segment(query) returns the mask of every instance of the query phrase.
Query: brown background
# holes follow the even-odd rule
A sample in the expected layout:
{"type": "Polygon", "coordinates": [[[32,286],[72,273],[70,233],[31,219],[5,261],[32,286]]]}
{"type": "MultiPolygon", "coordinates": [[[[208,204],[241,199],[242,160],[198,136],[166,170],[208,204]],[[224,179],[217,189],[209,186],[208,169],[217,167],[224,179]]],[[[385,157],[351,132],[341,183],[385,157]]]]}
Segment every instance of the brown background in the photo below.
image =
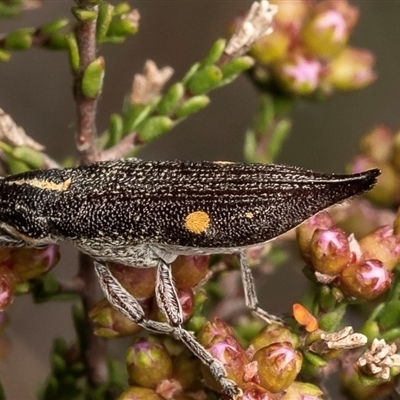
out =
{"type": "MultiPolygon", "coordinates": [[[[361,8],[361,17],[352,39],[353,45],[369,48],[377,57],[376,69],[380,79],[368,89],[347,95],[336,95],[323,105],[303,104],[294,111],[294,129],[281,154],[279,161],[327,171],[342,171],[345,164],[356,152],[358,138],[369,129],[382,121],[397,129],[400,125],[399,101],[400,97],[399,76],[400,44],[400,1],[371,1],[352,1],[361,8]]],[[[102,50],[107,66],[105,85],[98,117],[99,131],[105,130],[110,113],[120,111],[123,95],[129,91],[133,74],[141,71],[145,60],[151,57],[159,66],[170,65],[175,68],[174,80],[180,79],[191,64],[202,58],[216,38],[225,35],[226,24],[240,11],[247,8],[251,1],[132,1],[142,14],[140,33],[123,45],[107,45],[102,50]]],[[[0,65],[0,107],[10,114],[31,136],[45,144],[50,154],[59,158],[75,152],[72,138],[75,131],[75,118],[71,92],[71,79],[65,54],[34,49],[27,52],[14,54],[10,63],[0,65]]],[[[231,85],[212,93],[210,106],[180,125],[168,136],[152,144],[141,154],[142,158],[160,158],[240,160],[243,134],[254,114],[255,91],[244,77],[231,85]]],[[[70,316],[70,303],[60,303],[32,306],[30,298],[24,297],[16,300],[10,309],[12,319],[5,335],[11,346],[7,358],[0,363],[0,375],[10,400],[27,400],[35,398],[35,390],[48,374],[48,353],[55,335],[73,339],[70,316]]],[[[269,294],[263,306],[277,312],[287,311],[293,299],[298,299],[301,292],[300,282],[306,281],[298,270],[302,263],[297,262],[293,271],[287,270],[267,283],[265,292],[269,294]],[[282,298],[281,286],[285,288],[284,293],[293,293],[291,298],[282,298]]],[[[20,20],[0,22],[0,33],[24,26],[38,26],[57,16],[69,16],[69,9],[76,4],[72,1],[47,0],[42,9],[25,13],[20,20]]],[[[73,251],[65,245],[62,262],[56,270],[60,276],[69,277],[74,273],[76,264],[73,251]]]]}

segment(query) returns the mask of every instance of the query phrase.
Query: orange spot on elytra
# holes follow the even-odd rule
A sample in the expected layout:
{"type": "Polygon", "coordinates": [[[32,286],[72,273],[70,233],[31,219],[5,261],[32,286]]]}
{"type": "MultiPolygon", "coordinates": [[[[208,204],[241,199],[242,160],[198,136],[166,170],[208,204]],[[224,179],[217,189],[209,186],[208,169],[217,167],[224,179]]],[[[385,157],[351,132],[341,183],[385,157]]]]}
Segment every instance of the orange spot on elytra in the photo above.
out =
{"type": "Polygon", "coordinates": [[[185,219],[184,225],[186,229],[192,233],[199,234],[204,232],[209,226],[210,222],[210,218],[208,214],[206,212],[202,211],[196,211],[187,215],[185,219]]]}

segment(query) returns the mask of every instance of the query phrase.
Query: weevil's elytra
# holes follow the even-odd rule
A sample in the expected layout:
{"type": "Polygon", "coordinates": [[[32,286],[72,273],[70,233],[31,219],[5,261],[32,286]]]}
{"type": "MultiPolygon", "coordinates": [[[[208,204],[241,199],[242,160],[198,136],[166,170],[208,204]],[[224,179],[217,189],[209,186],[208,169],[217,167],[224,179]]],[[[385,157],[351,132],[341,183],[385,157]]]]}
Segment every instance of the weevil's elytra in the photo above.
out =
{"type": "Polygon", "coordinates": [[[98,261],[94,264],[104,294],[113,306],[139,325],[152,331],[170,334],[179,339],[208,367],[228,398],[236,398],[241,393],[234,382],[227,378],[225,368],[181,326],[182,312],[170,269],[171,262],[180,254],[236,253],[239,257],[246,304],[250,310],[268,322],[280,320],[259,307],[252,275],[242,250],[247,247],[266,242],[282,234],[323,209],[368,190],[375,184],[379,171],[373,170],[351,175],[328,175],[290,166],[216,162],[198,162],[119,160],[66,169],[55,169],[29,172],[0,179],[0,245],[13,246],[38,246],[68,240],[98,261]],[[166,318],[166,323],[147,319],[141,304],[127,292],[111,274],[104,262],[117,262],[136,267],[157,267],[155,298],[166,318]]]}

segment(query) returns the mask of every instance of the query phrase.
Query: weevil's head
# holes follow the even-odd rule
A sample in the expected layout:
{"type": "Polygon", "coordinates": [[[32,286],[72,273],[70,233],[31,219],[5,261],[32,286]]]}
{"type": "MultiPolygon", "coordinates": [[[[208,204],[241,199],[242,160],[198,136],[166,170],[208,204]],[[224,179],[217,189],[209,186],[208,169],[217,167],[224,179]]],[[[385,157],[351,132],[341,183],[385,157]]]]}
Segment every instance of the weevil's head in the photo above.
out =
{"type": "Polygon", "coordinates": [[[25,173],[4,178],[0,178],[0,246],[40,246],[49,243],[49,229],[45,214],[46,201],[46,197],[43,189],[36,187],[30,183],[29,173],[25,173]]]}

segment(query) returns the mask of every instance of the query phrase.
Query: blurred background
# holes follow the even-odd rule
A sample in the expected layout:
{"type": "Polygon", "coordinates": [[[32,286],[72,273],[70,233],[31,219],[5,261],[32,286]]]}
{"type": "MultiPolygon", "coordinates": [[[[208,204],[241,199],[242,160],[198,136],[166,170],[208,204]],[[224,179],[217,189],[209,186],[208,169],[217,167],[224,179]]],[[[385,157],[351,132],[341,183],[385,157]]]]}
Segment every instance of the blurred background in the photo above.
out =
{"type": "MultiPolygon", "coordinates": [[[[357,143],[360,136],[378,124],[385,123],[394,129],[400,128],[400,76],[398,72],[400,59],[400,25],[398,21],[400,13],[400,1],[352,1],[360,10],[361,14],[351,41],[353,46],[369,49],[376,57],[377,81],[365,90],[348,94],[335,94],[327,103],[300,103],[293,115],[293,129],[277,161],[325,171],[342,172],[346,164],[357,152],[357,143]]],[[[140,11],[141,16],[139,33],[122,45],[106,45],[100,50],[106,61],[105,85],[97,117],[99,133],[106,129],[110,113],[120,111],[124,95],[129,92],[133,75],[141,71],[146,60],[152,58],[160,68],[167,65],[174,67],[175,73],[171,81],[179,80],[191,65],[205,55],[216,38],[226,35],[227,24],[241,11],[248,9],[251,1],[143,1],[129,2],[140,11]]],[[[45,145],[49,154],[57,159],[76,153],[74,143],[76,120],[71,86],[72,80],[66,54],[33,49],[27,52],[15,53],[10,61],[0,65],[0,107],[7,113],[35,139],[45,145]]],[[[243,134],[252,121],[256,102],[256,91],[243,76],[231,85],[211,93],[211,105],[181,124],[169,134],[148,146],[140,155],[144,159],[242,160],[243,134]]],[[[0,375],[9,400],[27,400],[35,398],[35,390],[48,374],[48,355],[54,337],[61,336],[72,339],[74,335],[71,324],[69,303],[56,303],[33,306],[29,297],[21,297],[9,308],[12,319],[5,336],[9,348],[7,357],[0,362],[0,375]]],[[[266,291],[269,295],[262,305],[267,309],[273,308],[274,312],[287,312],[292,302],[300,296],[302,289],[298,282],[306,282],[299,269],[291,275],[287,270],[266,283],[266,291]],[[272,287],[280,291],[284,286],[293,298],[276,301],[272,287]]],[[[0,33],[26,26],[39,26],[57,17],[70,15],[70,9],[76,3],[66,0],[47,0],[40,9],[27,12],[18,20],[1,20],[0,33]]],[[[64,246],[62,261],[55,271],[60,277],[71,277],[76,269],[75,253],[68,246],[64,246]]]]}

